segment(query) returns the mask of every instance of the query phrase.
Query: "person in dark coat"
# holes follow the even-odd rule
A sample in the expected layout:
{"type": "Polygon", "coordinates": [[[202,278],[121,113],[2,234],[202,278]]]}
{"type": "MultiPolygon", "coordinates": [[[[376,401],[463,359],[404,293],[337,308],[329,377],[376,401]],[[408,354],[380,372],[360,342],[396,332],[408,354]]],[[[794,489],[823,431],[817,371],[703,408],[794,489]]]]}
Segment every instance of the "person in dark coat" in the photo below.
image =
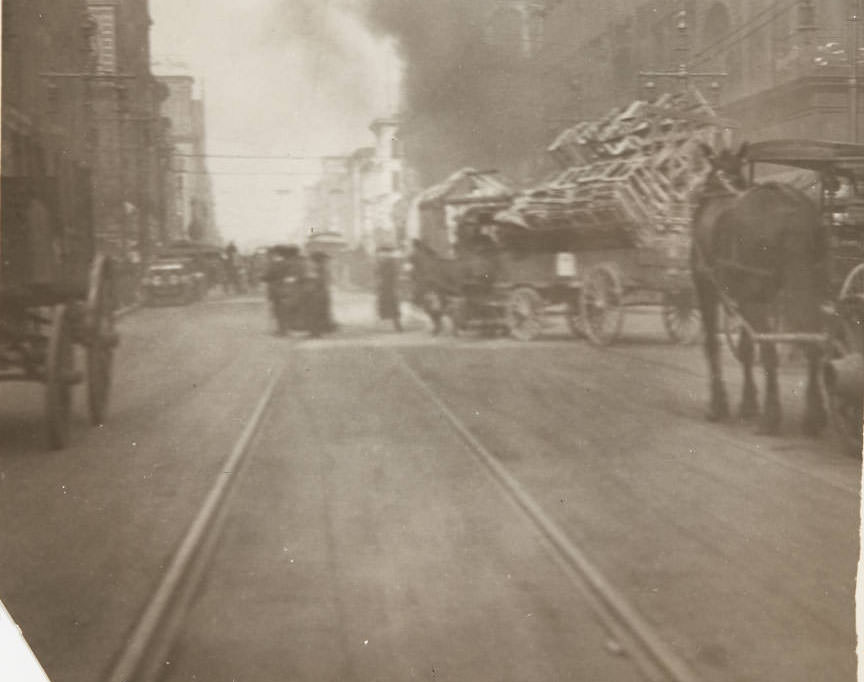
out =
{"type": "Polygon", "coordinates": [[[329,255],[322,252],[314,252],[310,257],[311,263],[306,275],[304,286],[304,303],[306,328],[312,337],[318,337],[325,333],[334,331],[335,326],[332,316],[330,289],[329,255]]]}
{"type": "Polygon", "coordinates": [[[377,305],[379,318],[383,320],[392,320],[396,331],[402,331],[400,306],[398,290],[400,267],[401,263],[393,247],[380,247],[377,252],[376,277],[377,305]]]}
{"type": "Polygon", "coordinates": [[[278,295],[285,279],[291,277],[295,278],[298,284],[297,289],[299,293],[299,282],[303,280],[305,270],[302,256],[299,247],[292,245],[278,245],[270,248],[268,261],[265,271],[261,279],[267,286],[268,297],[273,315],[278,321],[279,317],[277,313],[278,295]]]}

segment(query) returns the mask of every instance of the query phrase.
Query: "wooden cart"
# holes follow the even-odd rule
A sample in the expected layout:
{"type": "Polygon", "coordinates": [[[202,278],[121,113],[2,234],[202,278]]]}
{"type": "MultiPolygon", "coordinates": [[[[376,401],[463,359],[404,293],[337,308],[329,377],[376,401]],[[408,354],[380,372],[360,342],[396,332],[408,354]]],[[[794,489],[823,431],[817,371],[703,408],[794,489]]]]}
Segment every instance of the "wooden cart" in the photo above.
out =
{"type": "Polygon", "coordinates": [[[621,335],[625,311],[659,311],[667,334],[673,342],[690,343],[699,333],[699,320],[689,272],[689,204],[683,203],[675,214],[669,212],[661,217],[654,212],[638,210],[637,205],[646,203],[645,197],[636,197],[626,184],[606,178],[594,183],[594,178],[580,178],[565,186],[547,187],[517,199],[513,208],[496,214],[502,242],[511,244],[514,251],[531,250],[525,245],[538,244],[548,251],[554,251],[558,260],[568,262],[568,324],[575,335],[583,335],[596,345],[611,344],[621,335]],[[559,198],[548,196],[557,193],[559,198]]]}
{"type": "Polygon", "coordinates": [[[43,386],[45,426],[49,447],[59,450],[68,444],[73,386],[86,383],[91,424],[101,424],[105,418],[112,375],[113,356],[117,340],[114,324],[115,302],[115,279],[111,259],[95,253],[89,219],[89,193],[84,182],[81,186],[82,194],[67,201],[70,211],[62,217],[58,211],[58,195],[50,178],[26,178],[2,177],[2,240],[0,252],[0,381],[40,382],[43,386]],[[78,368],[76,346],[82,348],[85,356],[84,370],[78,368]]]}

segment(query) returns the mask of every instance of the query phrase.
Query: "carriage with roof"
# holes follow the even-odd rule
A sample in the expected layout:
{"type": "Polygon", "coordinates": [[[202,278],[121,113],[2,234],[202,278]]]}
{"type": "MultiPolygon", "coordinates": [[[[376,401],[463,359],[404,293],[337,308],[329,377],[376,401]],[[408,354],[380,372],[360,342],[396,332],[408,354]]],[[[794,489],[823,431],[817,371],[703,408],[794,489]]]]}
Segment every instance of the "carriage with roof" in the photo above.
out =
{"type": "Polygon", "coordinates": [[[0,382],[20,381],[41,383],[44,389],[44,423],[49,446],[58,450],[69,442],[73,390],[76,385],[86,384],[91,424],[99,425],[105,417],[111,380],[114,350],[117,343],[114,319],[116,301],[114,268],[110,259],[96,252],[89,200],[88,177],[81,177],[76,192],[68,192],[53,177],[2,177],[2,229],[0,239],[0,382]],[[83,369],[79,366],[82,353],[84,357],[83,369]]]}
{"type": "MultiPolygon", "coordinates": [[[[864,145],[804,139],[778,139],[752,143],[747,147],[746,158],[749,164],[749,182],[777,178],[802,189],[815,203],[828,237],[827,279],[829,290],[826,294],[827,303],[822,308],[825,318],[825,334],[809,335],[781,329],[767,335],[750,332],[755,339],[769,338],[796,343],[825,344],[826,357],[823,367],[824,384],[834,425],[850,449],[860,454],[862,430],[862,399],[864,395],[864,145]]],[[[726,317],[733,322],[727,325],[726,333],[734,350],[740,333],[747,325],[733,314],[726,317]]]]}

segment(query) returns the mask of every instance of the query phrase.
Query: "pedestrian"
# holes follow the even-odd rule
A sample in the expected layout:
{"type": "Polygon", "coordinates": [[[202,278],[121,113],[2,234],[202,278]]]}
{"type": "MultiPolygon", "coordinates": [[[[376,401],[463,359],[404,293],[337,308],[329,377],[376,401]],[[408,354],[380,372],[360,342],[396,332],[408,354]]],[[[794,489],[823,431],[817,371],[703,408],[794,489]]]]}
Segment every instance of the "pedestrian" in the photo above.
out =
{"type": "MultiPolygon", "coordinates": [[[[267,285],[267,292],[273,316],[278,322],[279,318],[277,307],[280,303],[279,299],[280,293],[284,296],[284,281],[288,278],[292,278],[298,283],[302,280],[304,272],[303,261],[299,247],[292,245],[278,245],[271,248],[268,253],[268,262],[264,273],[260,279],[267,285]]],[[[293,287],[299,291],[299,286],[293,287]]]]}
{"type": "Polygon", "coordinates": [[[332,314],[330,287],[329,256],[325,253],[317,251],[311,254],[310,259],[311,263],[307,273],[304,297],[306,327],[312,337],[319,337],[323,334],[334,331],[335,325],[332,314]]]}
{"type": "Polygon", "coordinates": [[[398,292],[400,265],[400,261],[394,247],[384,246],[377,249],[376,276],[376,285],[378,317],[382,320],[392,320],[395,330],[402,332],[400,304],[398,292]]]}
{"type": "Polygon", "coordinates": [[[224,277],[224,289],[226,293],[239,293],[238,264],[238,249],[232,240],[225,248],[223,257],[224,277]]]}

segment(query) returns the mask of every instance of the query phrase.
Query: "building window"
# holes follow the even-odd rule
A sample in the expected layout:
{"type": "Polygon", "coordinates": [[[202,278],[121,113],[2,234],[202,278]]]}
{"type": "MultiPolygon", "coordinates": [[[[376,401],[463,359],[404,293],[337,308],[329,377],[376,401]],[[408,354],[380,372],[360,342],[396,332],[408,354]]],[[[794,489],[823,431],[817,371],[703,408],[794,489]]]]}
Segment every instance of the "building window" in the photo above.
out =
{"type": "Polygon", "coordinates": [[[401,142],[398,138],[394,137],[391,140],[391,158],[401,158],[403,154],[402,153],[402,147],[401,142]]]}
{"type": "Polygon", "coordinates": [[[93,35],[93,47],[96,55],[97,72],[105,74],[111,74],[116,72],[116,48],[115,44],[116,26],[115,7],[93,7],[90,11],[97,28],[93,35]]]}
{"type": "Polygon", "coordinates": [[[401,174],[397,171],[393,171],[391,174],[391,185],[392,191],[397,192],[401,191],[401,174]]]}

